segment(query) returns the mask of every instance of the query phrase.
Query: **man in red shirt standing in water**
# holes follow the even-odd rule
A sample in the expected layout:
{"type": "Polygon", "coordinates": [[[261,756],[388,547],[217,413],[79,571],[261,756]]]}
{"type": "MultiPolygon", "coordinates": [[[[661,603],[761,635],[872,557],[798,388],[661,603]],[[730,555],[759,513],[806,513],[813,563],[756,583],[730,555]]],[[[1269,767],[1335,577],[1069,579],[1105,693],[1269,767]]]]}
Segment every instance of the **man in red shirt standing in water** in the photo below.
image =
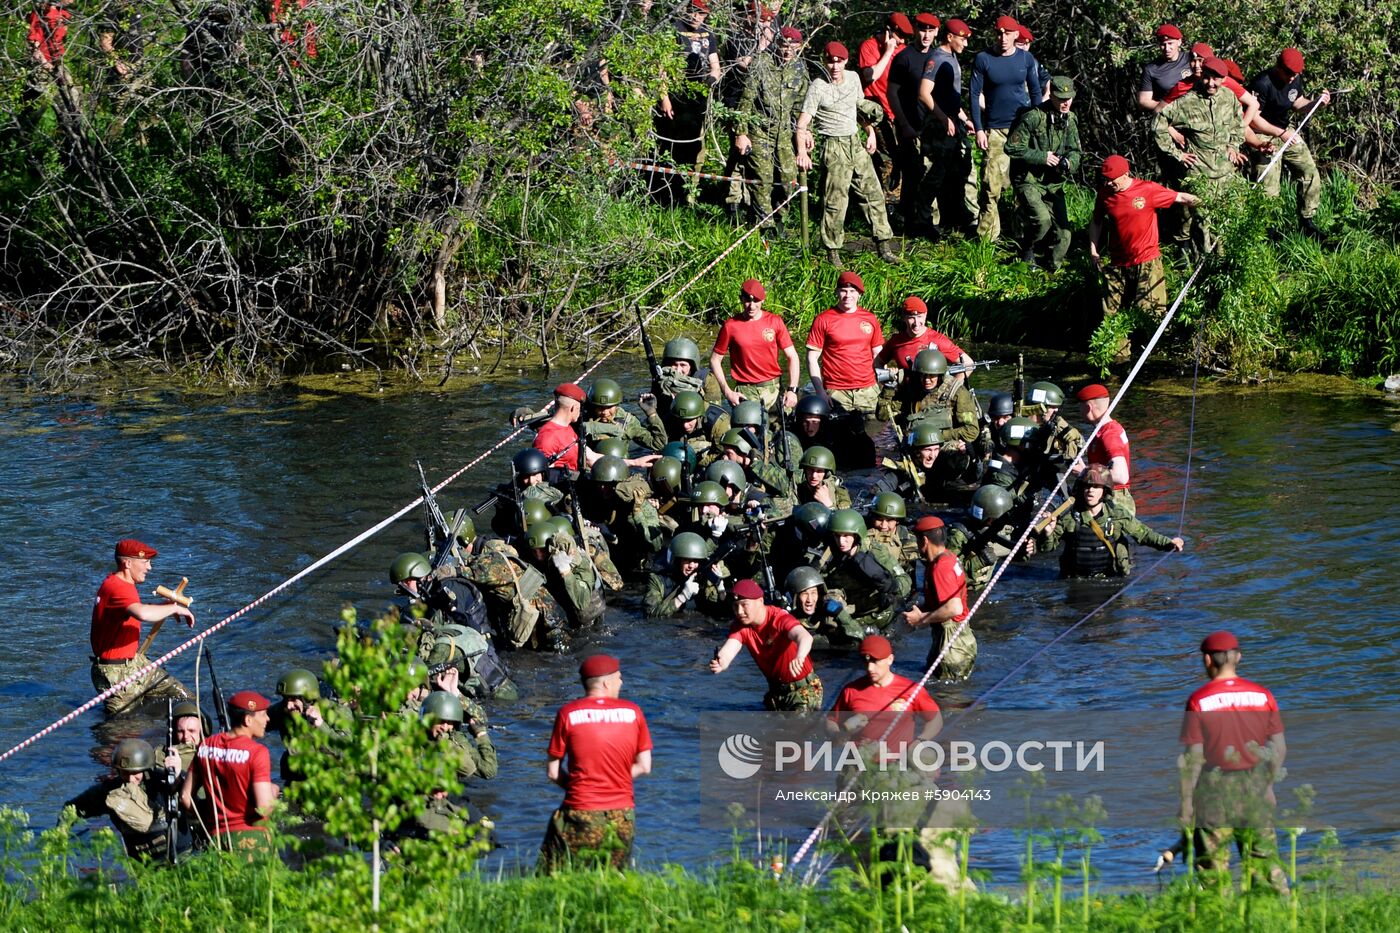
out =
{"type": "Polygon", "coordinates": [[[766,290],[761,282],[749,278],[741,287],[742,312],[724,323],[717,336],[710,359],[710,369],[727,401],[734,406],[746,399],[760,400],[766,412],[776,413],[778,401],[790,411],[798,402],[795,390],[800,378],[800,362],[790,334],[782,318],[763,309],[766,290]],[[731,387],[722,369],[723,356],[731,352],[731,387]],[[782,369],[779,353],[786,359],[788,375],[785,388],[779,385],[782,369]]]}
{"type": "MultiPolygon", "coordinates": [[[[145,581],[158,551],[136,539],[122,539],[115,547],[116,570],[108,576],[100,586],[91,615],[90,642],[93,651],[91,677],[94,688],[101,693],[150,664],[149,659],[140,650],[141,622],[158,623],[172,616],[183,617],[191,628],[195,623],[191,610],[173,601],[160,604],[144,604],[136,587],[145,581]]],[[[142,698],[191,698],[189,691],[163,669],[156,668],[106,699],[105,708],[109,714],[116,715],[127,711],[142,698]]]]}
{"type": "MultiPolygon", "coordinates": [[[[1101,171],[1105,183],[1099,190],[1089,229],[1089,249],[1091,258],[1097,266],[1100,259],[1100,245],[1105,229],[1110,233],[1111,263],[1102,270],[1104,283],[1103,316],[1107,319],[1122,309],[1135,306],[1158,320],[1168,308],[1165,279],[1161,257],[1157,211],[1178,204],[1193,206],[1200,200],[1194,195],[1169,189],[1158,183],[1132,177],[1128,160],[1120,155],[1112,155],[1104,160],[1101,171]]],[[[1126,333],[1118,347],[1117,360],[1127,360],[1131,355],[1131,341],[1126,333]]]]}
{"type": "Polygon", "coordinates": [[[823,695],[822,683],[815,673],[809,657],[814,639],[800,621],[780,607],[766,605],[761,587],[752,580],[743,580],[733,587],[735,621],[731,626],[728,636],[710,663],[710,671],[716,675],[726,670],[742,649],[747,648],[769,683],[763,702],[766,710],[805,711],[821,709],[823,695]]]}
{"type": "Polygon", "coordinates": [[[554,465],[575,472],[580,470],[579,459],[580,437],[574,427],[581,413],[581,406],[587,395],[580,387],[572,383],[562,383],[554,389],[555,406],[548,420],[539,428],[532,445],[548,457],[554,465]]]}
{"type": "Polygon", "coordinates": [[[927,326],[926,321],[928,310],[926,303],[916,296],[908,296],[900,307],[903,327],[883,345],[876,358],[875,364],[878,369],[891,362],[907,373],[921,350],[932,347],[939,350],[949,362],[951,368],[962,367],[953,377],[962,381],[974,363],[973,358],[944,334],[927,326]]]}
{"type": "Polygon", "coordinates": [[[961,625],[971,612],[967,592],[967,579],[959,560],[947,547],[947,529],[941,518],[929,515],[919,519],[914,526],[920,553],[925,561],[925,591],[922,603],[904,613],[906,621],[912,629],[932,624],[940,626],[933,639],[927,661],[931,666],[947,642],[952,641],[933,675],[947,679],[962,679],[970,675],[978,650],[976,639],[969,625],[961,625]]]}
{"type": "Polygon", "coordinates": [[[1108,469],[1114,488],[1108,504],[1129,517],[1136,517],[1135,501],[1130,490],[1130,458],[1129,439],[1123,426],[1108,415],[1111,394],[1104,385],[1096,383],[1084,387],[1077,392],[1082,418],[1092,426],[1099,426],[1098,432],[1084,453],[1084,460],[1076,465],[1074,472],[1080,475],[1089,465],[1100,464],[1108,469]]]}
{"type": "Polygon", "coordinates": [[[269,749],[256,741],[265,735],[269,719],[270,700],[253,691],[239,691],[228,700],[231,731],[211,736],[199,745],[194,763],[186,774],[181,793],[181,803],[187,811],[195,812],[197,791],[204,790],[198,815],[217,848],[248,850],[261,849],[269,844],[266,821],[279,795],[279,788],[271,781],[269,749]]]}
{"type": "Polygon", "coordinates": [[[814,320],[806,341],[808,372],[816,394],[830,405],[833,417],[840,420],[859,419],[859,424],[851,430],[853,437],[860,438],[862,428],[868,444],[869,430],[875,423],[879,394],[874,362],[882,348],[884,340],[880,322],[873,313],[858,304],[865,290],[862,278],[857,273],[848,270],[838,275],[835,306],[820,313],[814,320]]]}
{"type": "Polygon", "coordinates": [[[1286,748],[1278,704],[1269,690],[1236,674],[1241,654],[1238,638],[1226,630],[1208,635],[1201,644],[1202,659],[1209,682],[1195,691],[1187,702],[1180,735],[1183,752],[1180,762],[1181,822],[1186,831],[1193,833],[1195,858],[1207,884],[1228,876],[1230,840],[1251,860],[1249,871],[1262,871],[1265,864],[1270,882],[1279,893],[1288,894],[1288,878],[1279,862],[1272,815],[1277,803],[1273,787],[1282,774],[1286,748]]]}
{"type": "Polygon", "coordinates": [[[547,873],[587,854],[603,858],[620,871],[629,859],[635,834],[634,779],[652,771],[652,742],[644,715],[636,704],[619,698],[623,681],[617,659],[602,654],[586,658],[578,670],[586,695],[563,705],[558,711],[548,749],[547,775],[567,792],[563,802],[551,818],[541,850],[540,868],[547,873]]]}

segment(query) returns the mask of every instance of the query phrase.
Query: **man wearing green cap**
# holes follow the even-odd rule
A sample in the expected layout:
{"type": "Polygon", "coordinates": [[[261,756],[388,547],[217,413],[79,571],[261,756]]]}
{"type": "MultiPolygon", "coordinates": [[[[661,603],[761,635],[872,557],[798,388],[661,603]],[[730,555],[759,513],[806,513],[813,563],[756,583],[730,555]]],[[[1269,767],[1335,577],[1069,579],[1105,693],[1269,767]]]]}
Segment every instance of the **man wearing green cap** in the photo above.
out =
{"type": "Polygon", "coordinates": [[[1049,268],[1053,271],[1063,263],[1070,245],[1071,233],[1066,204],[1066,189],[1071,176],[1079,167],[1082,157],[1076,116],[1071,111],[1075,90],[1074,82],[1066,76],[1055,76],[1050,79],[1050,97],[1042,106],[1024,111],[1011,127],[1004,149],[1011,160],[1011,177],[1017,197],[1021,236],[1022,259],[1029,265],[1035,266],[1037,248],[1044,245],[1049,247],[1049,268]]]}

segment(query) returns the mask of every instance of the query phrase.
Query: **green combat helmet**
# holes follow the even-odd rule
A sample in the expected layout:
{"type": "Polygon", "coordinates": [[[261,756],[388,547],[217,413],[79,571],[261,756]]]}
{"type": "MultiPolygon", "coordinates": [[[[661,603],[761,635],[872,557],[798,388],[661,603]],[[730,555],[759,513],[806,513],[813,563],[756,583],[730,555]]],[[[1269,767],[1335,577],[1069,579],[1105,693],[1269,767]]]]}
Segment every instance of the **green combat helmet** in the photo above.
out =
{"type": "Polygon", "coordinates": [[[1064,404],[1064,393],[1059,387],[1052,383],[1043,381],[1034,383],[1029,387],[1025,399],[1025,404],[1035,404],[1048,407],[1059,408],[1064,404]]]}
{"type": "Polygon", "coordinates": [[[686,390],[677,393],[672,402],[670,411],[673,417],[682,420],[687,420],[699,418],[704,414],[707,406],[703,398],[699,393],[686,390]]]}
{"type": "Polygon", "coordinates": [[[979,488],[972,497],[969,513],[974,520],[988,524],[1000,518],[1008,512],[1014,504],[1012,494],[1005,487],[989,484],[979,488]]]}
{"type": "Polygon", "coordinates": [[[593,464],[590,470],[590,480],[599,483],[616,483],[628,478],[629,468],[624,460],[615,456],[603,456],[593,464]]]}
{"type": "Polygon", "coordinates": [[[913,372],[922,375],[944,376],[948,371],[948,361],[942,352],[935,348],[929,347],[919,352],[913,361],[912,368],[913,372]]]}
{"type": "Polygon", "coordinates": [[[746,475],[742,466],[729,460],[720,460],[711,464],[706,472],[706,479],[725,487],[731,486],[743,489],[747,483],[746,475]]]}
{"type": "Polygon", "coordinates": [[[833,538],[840,534],[853,534],[863,541],[867,530],[865,519],[855,509],[839,509],[832,512],[829,522],[828,531],[833,538]]]}
{"type": "Polygon", "coordinates": [[[674,560],[694,560],[703,561],[709,557],[709,544],[695,532],[682,532],[674,537],[671,543],[671,554],[674,560]]]}
{"type": "Polygon", "coordinates": [[[887,491],[879,493],[870,507],[870,516],[900,520],[901,521],[907,518],[906,502],[899,494],[887,491]]]}
{"type": "Polygon", "coordinates": [[[732,449],[744,456],[750,456],[754,453],[754,449],[742,431],[733,429],[726,432],[720,439],[720,445],[727,449],[732,449]]]}
{"type": "Polygon", "coordinates": [[[623,399],[622,387],[616,381],[609,378],[600,378],[595,380],[589,390],[587,399],[590,404],[598,408],[605,408],[620,405],[623,399]]]}
{"type": "Polygon", "coordinates": [[[804,543],[811,544],[824,538],[829,527],[832,511],[823,503],[809,502],[797,506],[792,513],[791,521],[800,538],[804,543]]]}
{"type": "Polygon", "coordinates": [[[301,668],[295,668],[285,673],[279,681],[276,687],[276,691],[281,698],[288,699],[298,699],[313,701],[320,699],[319,683],[314,673],[309,670],[301,668]]]}
{"type": "Polygon", "coordinates": [[[813,567],[803,565],[797,567],[790,571],[785,581],[785,589],[794,597],[803,592],[814,587],[825,588],[825,582],[821,573],[813,567]]]}
{"type": "Polygon", "coordinates": [[[831,473],[835,471],[836,465],[834,454],[829,448],[819,445],[815,445],[805,450],[799,462],[800,467],[806,469],[821,470],[831,473]]]}
{"type": "Polygon", "coordinates": [[[625,460],[629,453],[629,444],[626,438],[619,436],[603,437],[590,443],[591,449],[605,457],[613,457],[625,460]]]}
{"type": "Polygon", "coordinates": [[[512,457],[512,461],[514,472],[517,478],[543,473],[548,469],[549,463],[548,458],[538,449],[531,447],[520,451],[512,457]]]}
{"type": "Polygon", "coordinates": [[[684,337],[677,337],[667,342],[663,349],[663,363],[678,360],[691,362],[693,372],[698,370],[700,366],[700,351],[698,345],[691,339],[684,337]]]}
{"type": "Polygon", "coordinates": [[[459,725],[463,722],[464,714],[464,709],[460,700],[456,695],[443,691],[433,691],[424,701],[421,712],[423,720],[430,725],[439,722],[446,722],[459,725]]]}
{"type": "Polygon", "coordinates": [[[527,531],[533,527],[549,520],[554,515],[543,500],[534,498],[524,498],[521,503],[521,509],[523,513],[525,526],[523,530],[527,531]]]}
{"type": "Polygon", "coordinates": [[[457,509],[451,515],[448,522],[449,528],[456,527],[456,537],[465,544],[469,544],[476,540],[477,534],[474,522],[467,509],[457,509]]]}
{"type": "Polygon", "coordinates": [[[729,505],[729,498],[723,486],[716,482],[706,480],[697,484],[692,492],[690,502],[695,505],[705,505],[710,504],[724,506],[729,505]]]}
{"type": "Polygon", "coordinates": [[[682,464],[685,470],[694,470],[697,460],[696,454],[693,446],[679,441],[671,441],[661,451],[662,456],[671,458],[682,464]]]}
{"type": "Polygon", "coordinates": [[[211,734],[209,718],[200,709],[198,704],[192,700],[183,700],[174,704],[171,711],[172,717],[176,721],[185,717],[198,717],[201,723],[203,735],[207,736],[211,734]]]}
{"type": "Polygon", "coordinates": [[[735,406],[731,415],[731,424],[737,427],[757,427],[763,424],[765,419],[763,408],[760,402],[746,399],[735,406]]]}
{"type": "Polygon", "coordinates": [[[420,579],[431,575],[431,563],[428,557],[420,553],[412,552],[405,552],[397,556],[391,565],[390,572],[391,583],[398,585],[410,579],[420,579]]]}
{"type": "Polygon", "coordinates": [[[117,742],[113,748],[112,761],[114,768],[124,773],[136,773],[148,770],[155,765],[155,754],[153,748],[147,741],[137,738],[128,738],[117,742]]]}
{"type": "Polygon", "coordinates": [[[560,533],[557,525],[551,519],[532,525],[528,530],[525,543],[528,548],[535,549],[547,550],[550,542],[560,533]]]}
{"type": "Polygon", "coordinates": [[[680,461],[674,457],[663,456],[653,462],[650,469],[649,476],[654,489],[673,495],[679,491],[683,483],[683,469],[680,461]]]}
{"type": "Polygon", "coordinates": [[[1002,426],[999,431],[1001,442],[1008,447],[1021,447],[1025,442],[1037,429],[1037,424],[1030,418],[1019,416],[1013,418],[1002,426]]]}
{"type": "Polygon", "coordinates": [[[919,423],[909,433],[906,440],[907,449],[916,450],[933,446],[942,446],[941,430],[936,426],[929,423],[919,423]]]}

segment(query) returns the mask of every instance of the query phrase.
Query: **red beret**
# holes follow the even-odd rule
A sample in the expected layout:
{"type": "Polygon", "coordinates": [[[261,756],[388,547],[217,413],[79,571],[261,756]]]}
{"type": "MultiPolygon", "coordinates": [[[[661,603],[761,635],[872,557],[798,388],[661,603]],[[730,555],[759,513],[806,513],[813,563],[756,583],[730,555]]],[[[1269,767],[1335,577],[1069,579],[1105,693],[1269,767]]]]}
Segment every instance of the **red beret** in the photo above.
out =
{"type": "Polygon", "coordinates": [[[877,660],[881,660],[891,657],[893,653],[891,644],[885,637],[878,635],[869,635],[862,640],[859,647],[860,654],[877,660]]]}
{"type": "Polygon", "coordinates": [[[916,25],[931,27],[937,29],[941,27],[941,22],[937,16],[929,13],[920,13],[915,16],[914,21],[916,25]]]}
{"type": "Polygon", "coordinates": [[[707,0],[691,0],[691,6],[695,9],[706,13],[710,12],[710,7],[707,0]]]}
{"type": "Polygon", "coordinates": [[[927,306],[925,302],[916,296],[908,296],[902,304],[902,311],[905,313],[927,313],[927,306]]]}
{"type": "Polygon", "coordinates": [[[946,526],[942,519],[934,515],[926,515],[918,520],[913,527],[914,531],[920,533],[929,531],[946,526]]]}
{"type": "Polygon", "coordinates": [[[859,275],[853,271],[849,270],[845,270],[839,274],[836,285],[838,289],[849,285],[855,287],[859,293],[864,294],[865,288],[863,281],[859,275]]]}
{"type": "Polygon", "coordinates": [[[755,279],[747,279],[741,286],[741,292],[760,301],[766,299],[766,291],[762,283],[755,279]]]}
{"type": "Polygon", "coordinates": [[[1222,630],[1209,635],[1201,642],[1201,653],[1211,653],[1239,649],[1239,643],[1236,637],[1228,631],[1222,630]]]}
{"type": "Polygon", "coordinates": [[[619,661],[614,657],[604,654],[597,654],[588,657],[580,664],[579,674],[582,679],[588,679],[605,676],[618,672],[620,668],[619,661]]]}
{"type": "Polygon", "coordinates": [[[764,595],[759,585],[753,579],[744,579],[734,585],[732,592],[735,597],[741,599],[763,599],[764,595]]]}
{"type": "Polygon", "coordinates": [[[1279,60],[1279,65],[1288,71],[1294,74],[1301,74],[1304,70],[1304,58],[1301,52],[1296,48],[1290,48],[1283,49],[1280,55],[1279,60]]]}
{"type": "Polygon", "coordinates": [[[1020,25],[1018,29],[1019,38],[1021,41],[1030,42],[1034,41],[1034,35],[1026,26],[1020,25]]]}
{"type": "Polygon", "coordinates": [[[1215,56],[1215,51],[1210,45],[1204,42],[1197,42],[1192,45],[1191,50],[1192,55],[1200,56],[1202,58],[1210,58],[1215,56]]]}
{"type": "Polygon", "coordinates": [[[1128,161],[1124,156],[1114,154],[1104,160],[1101,171],[1104,178],[1109,181],[1117,179],[1130,171],[1130,166],[1128,161]]]}
{"type": "Polygon", "coordinates": [[[1166,38],[1178,40],[1182,39],[1183,35],[1180,29],[1174,25],[1168,24],[1164,24],[1159,26],[1155,32],[1155,36],[1161,38],[1166,38]]]}
{"type": "Polygon", "coordinates": [[[972,30],[963,20],[954,18],[949,20],[946,25],[946,32],[951,35],[958,36],[966,38],[972,36],[972,30]]]}
{"type": "Polygon", "coordinates": [[[1205,59],[1202,65],[1203,73],[1213,74],[1218,77],[1223,78],[1228,76],[1228,69],[1223,60],[1218,57],[1212,56],[1205,59]]]}
{"type": "Polygon", "coordinates": [[[766,5],[760,3],[758,5],[758,16],[761,22],[770,22],[776,19],[776,11],[766,5]]]}
{"type": "Polygon", "coordinates": [[[1237,62],[1231,59],[1224,59],[1230,77],[1242,84],[1245,82],[1245,78],[1240,67],[1237,62]]]}
{"type": "Polygon", "coordinates": [[[1007,31],[1019,33],[1021,28],[1020,23],[1013,17],[1009,15],[1001,15],[995,22],[995,28],[999,31],[1007,31]]]}
{"type": "Polygon", "coordinates": [[[260,711],[269,709],[271,701],[255,691],[245,690],[234,694],[229,700],[230,709],[249,711],[260,711]]]}
{"type": "Polygon", "coordinates": [[[554,395],[560,397],[568,398],[581,403],[586,400],[586,393],[577,385],[573,383],[562,383],[554,389],[554,395]]]}
{"type": "Polygon", "coordinates": [[[1077,392],[1076,397],[1081,401],[1110,398],[1110,394],[1107,388],[1101,384],[1090,384],[1082,388],[1077,392]]]}
{"type": "Polygon", "coordinates": [[[888,26],[903,35],[910,36],[914,33],[914,29],[908,18],[905,14],[898,12],[893,12],[887,20],[888,26]]]}
{"type": "Polygon", "coordinates": [[[780,31],[780,35],[782,39],[799,43],[803,41],[803,33],[798,29],[791,26],[785,26],[780,31]]]}
{"type": "Polygon", "coordinates": [[[114,555],[118,558],[128,558],[149,559],[157,556],[157,550],[135,539],[124,539],[116,543],[114,555]]]}
{"type": "Polygon", "coordinates": [[[827,43],[824,50],[826,58],[830,60],[849,60],[850,56],[845,46],[839,42],[833,41],[827,43]]]}

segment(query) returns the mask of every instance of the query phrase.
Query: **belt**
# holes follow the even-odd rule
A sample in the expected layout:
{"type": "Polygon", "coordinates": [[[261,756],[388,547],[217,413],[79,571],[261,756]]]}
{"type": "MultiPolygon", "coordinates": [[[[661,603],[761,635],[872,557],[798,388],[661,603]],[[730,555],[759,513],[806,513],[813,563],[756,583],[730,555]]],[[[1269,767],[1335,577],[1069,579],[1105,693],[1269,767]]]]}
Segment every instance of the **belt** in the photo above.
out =
{"type": "Polygon", "coordinates": [[[760,382],[736,382],[737,385],[752,387],[765,387],[770,386],[778,382],[780,377],[773,377],[773,378],[760,382]]]}
{"type": "Polygon", "coordinates": [[[774,692],[789,692],[811,683],[817,680],[816,671],[799,680],[790,682],[769,681],[770,690],[774,692]]]}
{"type": "Polygon", "coordinates": [[[100,665],[111,665],[124,664],[136,659],[134,655],[132,658],[118,659],[105,659],[94,656],[92,658],[94,662],[100,665]]]}

